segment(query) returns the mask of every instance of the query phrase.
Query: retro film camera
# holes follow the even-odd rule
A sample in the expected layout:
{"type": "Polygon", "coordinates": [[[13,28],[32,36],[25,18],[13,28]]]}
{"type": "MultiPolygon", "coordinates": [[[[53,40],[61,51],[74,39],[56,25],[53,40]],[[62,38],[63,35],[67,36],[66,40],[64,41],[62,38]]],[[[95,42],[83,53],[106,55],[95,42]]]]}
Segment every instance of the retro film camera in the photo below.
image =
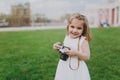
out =
{"type": "Polygon", "coordinates": [[[69,56],[66,54],[66,51],[70,50],[70,48],[65,46],[61,44],[57,45],[57,47],[60,55],[60,59],[61,59],[65,61],[67,60],[69,56]]]}

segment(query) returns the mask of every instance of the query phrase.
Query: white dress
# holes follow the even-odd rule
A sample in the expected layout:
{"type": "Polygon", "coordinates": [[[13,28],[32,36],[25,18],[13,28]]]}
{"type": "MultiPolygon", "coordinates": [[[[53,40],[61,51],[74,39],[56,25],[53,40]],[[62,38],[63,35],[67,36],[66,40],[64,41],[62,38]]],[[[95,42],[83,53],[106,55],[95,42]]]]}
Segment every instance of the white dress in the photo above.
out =
{"type": "MultiPolygon", "coordinates": [[[[55,79],[53,80],[90,80],[90,77],[89,72],[87,66],[83,60],[80,60],[79,63],[80,61],[79,65],[80,64],[78,69],[76,70],[74,70],[70,69],[69,64],[70,57],[66,60],[68,61],[64,61],[60,59],[58,65],[56,72],[55,79]]],[[[74,39],[72,39],[68,36],[66,36],[64,41],[64,45],[77,50],[78,44],[78,38],[74,39]]],[[[78,64],[78,58],[75,56],[73,57],[71,57],[71,67],[73,68],[77,68],[78,64]]],[[[83,42],[85,38],[85,37],[82,36],[80,39],[80,52],[82,55],[81,47],[83,42]]]]}

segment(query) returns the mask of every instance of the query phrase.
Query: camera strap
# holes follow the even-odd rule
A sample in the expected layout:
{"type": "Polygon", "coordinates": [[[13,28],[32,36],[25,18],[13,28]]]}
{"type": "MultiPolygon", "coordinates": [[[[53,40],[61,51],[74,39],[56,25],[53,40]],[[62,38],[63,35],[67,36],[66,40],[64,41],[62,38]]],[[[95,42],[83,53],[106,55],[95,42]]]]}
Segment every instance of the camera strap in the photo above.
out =
{"type": "MultiPolygon", "coordinates": [[[[79,67],[80,63],[80,59],[78,57],[78,63],[76,64],[78,64],[76,68],[73,68],[71,65],[71,57],[70,55],[69,64],[69,68],[72,70],[77,70],[79,67]]],[[[78,40],[78,44],[77,47],[78,45],[77,50],[80,51],[80,37],[78,40]]]]}

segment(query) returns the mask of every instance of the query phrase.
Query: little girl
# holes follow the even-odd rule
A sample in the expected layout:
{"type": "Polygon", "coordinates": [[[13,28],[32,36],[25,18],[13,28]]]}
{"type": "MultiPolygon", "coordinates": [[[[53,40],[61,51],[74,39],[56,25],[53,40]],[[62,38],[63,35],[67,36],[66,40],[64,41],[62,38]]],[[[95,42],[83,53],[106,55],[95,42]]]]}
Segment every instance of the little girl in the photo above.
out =
{"type": "MultiPolygon", "coordinates": [[[[58,66],[56,71],[55,80],[90,80],[90,77],[89,72],[87,66],[85,62],[86,61],[90,59],[90,54],[89,43],[88,43],[91,39],[90,32],[89,28],[88,21],[85,16],[78,13],[73,14],[70,18],[69,17],[67,28],[67,34],[64,40],[64,44],[63,45],[70,48],[70,50],[65,51],[65,54],[69,56],[67,60],[66,61],[61,59],[59,61],[58,66]]],[[[60,43],[61,42],[57,42],[53,45],[53,49],[59,51],[58,46],[60,43]]]]}

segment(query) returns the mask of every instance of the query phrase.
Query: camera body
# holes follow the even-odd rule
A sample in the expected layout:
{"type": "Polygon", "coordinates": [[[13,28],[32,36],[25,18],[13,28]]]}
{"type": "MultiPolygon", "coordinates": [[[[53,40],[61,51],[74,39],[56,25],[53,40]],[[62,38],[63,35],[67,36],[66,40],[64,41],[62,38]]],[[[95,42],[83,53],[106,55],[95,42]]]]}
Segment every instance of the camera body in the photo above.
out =
{"type": "Polygon", "coordinates": [[[60,56],[60,60],[61,59],[65,61],[67,60],[69,56],[66,54],[66,51],[70,50],[70,48],[60,44],[57,46],[60,56]]]}

